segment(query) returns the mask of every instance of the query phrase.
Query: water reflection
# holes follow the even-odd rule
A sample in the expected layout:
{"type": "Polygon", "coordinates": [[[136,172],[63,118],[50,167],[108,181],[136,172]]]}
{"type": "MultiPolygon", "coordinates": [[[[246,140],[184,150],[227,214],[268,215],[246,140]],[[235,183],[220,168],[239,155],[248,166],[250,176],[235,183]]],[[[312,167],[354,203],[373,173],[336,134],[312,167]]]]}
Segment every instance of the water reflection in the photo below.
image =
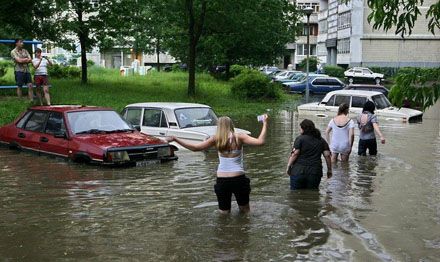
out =
{"type": "MultiPolygon", "coordinates": [[[[195,154],[188,151],[179,151],[179,161],[141,168],[107,168],[71,163],[61,160],[0,148],[0,260],[92,260],[96,261],[119,260],[164,261],[272,261],[436,261],[440,248],[440,133],[439,118],[428,118],[420,124],[405,124],[394,122],[381,123],[388,144],[380,145],[378,157],[358,157],[354,151],[349,163],[339,163],[334,167],[332,179],[322,181],[319,191],[304,191],[290,192],[288,177],[284,175],[286,161],[293,140],[298,134],[298,117],[290,111],[281,111],[271,119],[267,145],[259,148],[247,147],[244,160],[247,173],[251,180],[251,214],[240,216],[235,202],[230,216],[219,216],[213,187],[218,160],[215,152],[195,154]]],[[[239,126],[257,133],[259,128],[254,117],[235,119],[239,126]]],[[[315,118],[314,122],[322,130],[327,126],[328,119],[315,118]]]]}

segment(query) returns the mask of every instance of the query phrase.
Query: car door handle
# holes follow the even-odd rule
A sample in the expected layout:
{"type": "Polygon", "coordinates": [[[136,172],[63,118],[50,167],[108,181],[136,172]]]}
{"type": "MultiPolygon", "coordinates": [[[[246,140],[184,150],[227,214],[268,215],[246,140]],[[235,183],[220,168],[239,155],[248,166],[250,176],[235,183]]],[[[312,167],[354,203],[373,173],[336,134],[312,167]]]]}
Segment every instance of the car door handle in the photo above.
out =
{"type": "Polygon", "coordinates": [[[40,142],[47,142],[50,140],[46,137],[41,137],[40,140],[40,142]]]}
{"type": "Polygon", "coordinates": [[[160,135],[165,135],[165,132],[159,132],[160,135]]]}
{"type": "Polygon", "coordinates": [[[24,138],[27,136],[23,133],[18,133],[18,137],[20,138],[24,138]]]}

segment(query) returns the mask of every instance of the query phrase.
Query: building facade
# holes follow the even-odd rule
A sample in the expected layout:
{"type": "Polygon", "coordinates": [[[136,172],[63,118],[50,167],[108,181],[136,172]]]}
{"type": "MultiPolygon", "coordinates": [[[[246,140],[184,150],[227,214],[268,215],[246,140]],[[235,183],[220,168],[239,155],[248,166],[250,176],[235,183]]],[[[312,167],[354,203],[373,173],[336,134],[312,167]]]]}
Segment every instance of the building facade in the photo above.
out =
{"type": "Polygon", "coordinates": [[[290,63],[294,68],[298,68],[298,64],[304,59],[306,58],[307,52],[307,34],[310,27],[309,43],[310,45],[310,56],[317,56],[317,48],[318,26],[318,16],[320,9],[320,0],[296,0],[291,2],[299,8],[311,7],[314,11],[309,18],[309,27],[307,27],[307,17],[305,16],[300,19],[300,23],[302,24],[302,29],[300,33],[296,38],[295,43],[289,43],[286,47],[287,51],[287,55],[284,56],[283,67],[287,68],[290,63]]]}
{"type": "Polygon", "coordinates": [[[345,67],[359,66],[398,67],[412,66],[423,67],[440,67],[440,37],[437,31],[435,36],[429,32],[427,26],[428,22],[425,18],[425,14],[429,7],[436,0],[428,0],[424,2],[424,6],[420,7],[422,15],[418,17],[417,21],[411,35],[403,38],[399,35],[395,35],[395,28],[390,29],[387,33],[383,30],[374,30],[372,25],[368,23],[367,18],[371,11],[368,6],[366,0],[353,0],[346,3],[336,0],[321,0],[318,18],[317,56],[321,62],[330,65],[339,65],[345,67]]]}

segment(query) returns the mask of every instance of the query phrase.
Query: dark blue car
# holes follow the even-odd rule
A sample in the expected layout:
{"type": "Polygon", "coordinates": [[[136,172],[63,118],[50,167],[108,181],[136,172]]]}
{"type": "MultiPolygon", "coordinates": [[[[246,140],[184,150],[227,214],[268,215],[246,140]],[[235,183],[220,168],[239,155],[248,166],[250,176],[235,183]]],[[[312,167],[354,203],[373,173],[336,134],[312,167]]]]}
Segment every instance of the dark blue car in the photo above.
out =
{"type": "MultiPolygon", "coordinates": [[[[309,92],[312,94],[321,94],[343,89],[346,85],[337,78],[333,77],[323,77],[319,75],[313,75],[309,77],[309,92]]],[[[283,85],[286,90],[291,93],[305,93],[306,87],[306,82],[305,80],[301,82],[284,83],[283,85]]]]}

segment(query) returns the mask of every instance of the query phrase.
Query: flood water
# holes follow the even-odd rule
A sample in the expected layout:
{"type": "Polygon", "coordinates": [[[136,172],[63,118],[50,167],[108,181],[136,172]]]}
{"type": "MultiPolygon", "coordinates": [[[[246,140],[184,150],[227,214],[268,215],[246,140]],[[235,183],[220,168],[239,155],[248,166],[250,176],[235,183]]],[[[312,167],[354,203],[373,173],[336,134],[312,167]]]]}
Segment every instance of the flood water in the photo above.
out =
{"type": "MultiPolygon", "coordinates": [[[[235,202],[230,216],[222,216],[217,213],[217,203],[213,188],[218,160],[215,152],[199,153],[180,151],[178,161],[146,167],[108,168],[71,163],[63,160],[0,148],[0,261],[49,261],[53,260],[72,261],[80,260],[103,261],[113,260],[150,261],[440,261],[440,106],[438,105],[425,115],[422,123],[379,122],[387,141],[386,145],[379,145],[379,155],[375,157],[358,157],[356,140],[350,163],[335,165],[332,179],[323,179],[319,191],[289,191],[289,177],[283,175],[291,144],[298,133],[299,118],[291,112],[285,110],[271,117],[267,145],[260,147],[245,147],[245,168],[251,180],[251,214],[241,215],[235,202]]],[[[258,135],[259,126],[253,118],[236,119],[236,125],[258,135]]],[[[320,129],[324,130],[329,119],[312,118],[320,129]]]]}

